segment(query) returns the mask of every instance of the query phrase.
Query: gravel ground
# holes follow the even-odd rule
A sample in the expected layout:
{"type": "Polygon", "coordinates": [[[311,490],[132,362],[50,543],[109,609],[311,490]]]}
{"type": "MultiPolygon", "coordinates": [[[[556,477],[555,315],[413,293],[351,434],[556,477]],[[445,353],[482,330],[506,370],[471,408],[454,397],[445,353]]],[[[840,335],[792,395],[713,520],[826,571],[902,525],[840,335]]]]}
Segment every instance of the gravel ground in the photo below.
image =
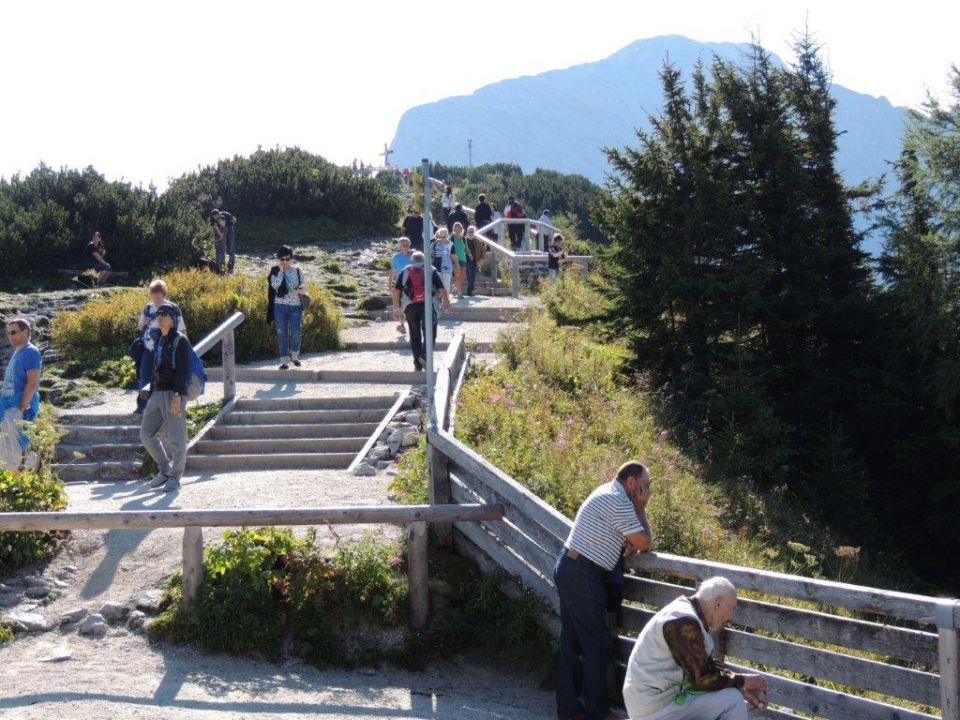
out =
{"type": "MultiPolygon", "coordinates": [[[[21,720],[148,718],[155,719],[312,718],[322,716],[331,720],[369,718],[518,719],[545,720],[554,716],[552,694],[539,689],[533,680],[508,668],[494,669],[460,658],[418,674],[391,668],[355,671],[322,671],[295,661],[277,665],[247,659],[204,654],[191,648],[149,643],[143,636],[114,628],[105,638],[94,640],[56,631],[19,638],[0,652],[0,717],[21,720]]],[[[150,491],[143,482],[69,485],[70,510],[279,507],[387,504],[388,476],[358,477],[341,470],[225,473],[185,476],[182,490],[174,496],[150,491]]],[[[157,587],[180,565],[182,530],[130,531],[76,531],[47,569],[68,582],[57,599],[35,610],[51,619],[80,606],[95,612],[104,601],[128,602],[146,590],[157,587]]],[[[389,395],[404,389],[399,385],[311,383],[289,384],[238,383],[238,397],[296,397],[389,395]]],[[[350,368],[404,369],[408,357],[401,350],[308,355],[304,366],[350,368]]],[[[365,525],[320,528],[318,542],[331,547],[339,538],[356,539],[368,533],[398,538],[400,528],[365,525]]],[[[393,323],[382,322],[348,329],[342,334],[345,342],[401,341],[393,323]]],[[[503,323],[443,323],[439,339],[448,341],[456,329],[464,328],[468,341],[493,342],[503,323]]],[[[133,406],[133,391],[110,391],[77,412],[102,413],[125,412],[133,406]]],[[[210,382],[204,403],[222,397],[221,385],[210,382]]],[[[204,539],[209,544],[221,537],[222,529],[206,529],[204,539]]],[[[495,298],[490,301],[506,308],[516,303],[512,298],[495,298]]]]}

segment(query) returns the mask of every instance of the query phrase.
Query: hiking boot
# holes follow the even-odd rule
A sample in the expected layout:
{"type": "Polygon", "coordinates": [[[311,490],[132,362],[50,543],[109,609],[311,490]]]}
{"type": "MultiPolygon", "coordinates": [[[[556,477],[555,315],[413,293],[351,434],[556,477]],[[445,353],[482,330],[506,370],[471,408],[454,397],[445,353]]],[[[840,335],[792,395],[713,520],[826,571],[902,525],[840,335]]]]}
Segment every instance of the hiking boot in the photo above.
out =
{"type": "Polygon", "coordinates": [[[295,367],[299,367],[302,365],[301,361],[297,358],[293,358],[291,361],[295,367]]]}
{"type": "Polygon", "coordinates": [[[173,492],[178,491],[181,487],[179,480],[171,477],[172,478],[167,478],[166,482],[163,488],[164,492],[173,492]]]}
{"type": "Polygon", "coordinates": [[[149,484],[149,488],[157,488],[163,485],[167,482],[167,477],[159,472],[151,478],[149,484]]]}

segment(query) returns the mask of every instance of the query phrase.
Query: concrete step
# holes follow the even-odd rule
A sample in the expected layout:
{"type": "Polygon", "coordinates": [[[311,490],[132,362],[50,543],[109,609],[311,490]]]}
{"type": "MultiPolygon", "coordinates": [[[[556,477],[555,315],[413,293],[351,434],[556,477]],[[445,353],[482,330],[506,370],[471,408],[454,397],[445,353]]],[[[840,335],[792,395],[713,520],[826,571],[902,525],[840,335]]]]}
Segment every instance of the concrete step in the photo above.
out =
{"type": "MultiPolygon", "coordinates": [[[[425,383],[425,373],[412,371],[390,370],[322,370],[318,371],[300,370],[295,377],[290,371],[255,368],[245,368],[237,367],[236,380],[240,382],[269,383],[274,384],[286,382],[290,383],[303,382],[400,384],[404,385],[425,383]]],[[[222,382],[222,370],[218,368],[211,368],[207,370],[209,382],[222,382]]]]}
{"type": "Polygon", "coordinates": [[[379,396],[349,397],[303,398],[238,399],[233,412],[244,411],[314,410],[361,409],[381,409],[386,412],[397,400],[397,395],[383,395],[379,396]]]}
{"type": "Polygon", "coordinates": [[[361,423],[286,424],[268,424],[258,425],[254,424],[218,425],[214,426],[206,437],[212,440],[275,439],[296,439],[350,437],[368,437],[378,428],[378,422],[361,423]]]}
{"type": "Polygon", "coordinates": [[[58,464],[53,466],[54,470],[63,482],[90,482],[128,480],[136,479],[142,462],[133,460],[118,462],[74,462],[66,464],[58,464]]]}
{"type": "MultiPolygon", "coordinates": [[[[440,317],[440,323],[451,322],[485,322],[489,323],[504,322],[515,322],[524,308],[484,307],[478,305],[472,307],[465,305],[461,307],[455,305],[448,310],[444,310],[440,317]]],[[[371,313],[372,317],[378,318],[382,321],[393,320],[392,310],[371,313]]]]}
{"type": "Polygon", "coordinates": [[[208,440],[201,441],[194,446],[193,452],[202,455],[229,455],[240,454],[247,455],[288,453],[292,454],[319,453],[358,453],[369,437],[341,437],[337,438],[258,439],[208,440]]]}
{"type": "Polygon", "coordinates": [[[74,460],[74,451],[82,453],[84,462],[123,461],[134,459],[142,446],[138,439],[136,443],[116,443],[82,444],[62,443],[57,445],[57,462],[68,463],[74,460]]]}
{"type": "Polygon", "coordinates": [[[100,426],[139,426],[140,416],[133,413],[134,400],[131,400],[131,409],[129,413],[97,414],[91,414],[69,411],[60,413],[59,420],[64,425],[89,427],[100,426]]]}
{"type": "Polygon", "coordinates": [[[386,411],[381,408],[364,409],[287,411],[235,411],[227,414],[221,421],[220,426],[241,425],[262,425],[289,424],[296,425],[313,424],[319,426],[328,423],[355,423],[372,422],[379,423],[386,411]]]}
{"type": "Polygon", "coordinates": [[[82,425],[68,425],[63,427],[67,434],[62,439],[60,443],[76,445],[106,443],[117,442],[122,443],[139,441],[140,424],[114,425],[113,426],[103,425],[86,426],[82,425]]]}
{"type": "Polygon", "coordinates": [[[189,471],[216,470],[227,472],[238,471],[272,469],[327,469],[348,468],[356,453],[276,453],[278,454],[189,455],[187,459],[187,467],[189,471]]]}
{"type": "MultiPolygon", "coordinates": [[[[410,352],[409,342],[406,336],[398,336],[398,340],[394,341],[370,342],[355,342],[347,344],[346,349],[359,352],[368,351],[391,351],[410,352]]],[[[471,350],[477,352],[493,352],[495,343],[489,342],[467,342],[471,350]]],[[[442,352],[447,350],[449,346],[449,342],[439,342],[435,344],[435,352],[442,352]]]]}

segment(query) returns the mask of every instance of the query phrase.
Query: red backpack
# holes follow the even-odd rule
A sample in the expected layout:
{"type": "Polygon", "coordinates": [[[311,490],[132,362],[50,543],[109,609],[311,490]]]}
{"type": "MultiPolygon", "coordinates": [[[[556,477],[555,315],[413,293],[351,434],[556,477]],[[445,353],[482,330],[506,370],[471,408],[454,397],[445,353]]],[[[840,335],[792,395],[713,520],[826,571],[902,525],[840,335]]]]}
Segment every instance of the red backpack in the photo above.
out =
{"type": "Polygon", "coordinates": [[[420,304],[424,303],[426,294],[425,285],[425,274],[423,266],[411,266],[408,270],[408,276],[410,283],[410,290],[409,294],[410,302],[420,304]]]}

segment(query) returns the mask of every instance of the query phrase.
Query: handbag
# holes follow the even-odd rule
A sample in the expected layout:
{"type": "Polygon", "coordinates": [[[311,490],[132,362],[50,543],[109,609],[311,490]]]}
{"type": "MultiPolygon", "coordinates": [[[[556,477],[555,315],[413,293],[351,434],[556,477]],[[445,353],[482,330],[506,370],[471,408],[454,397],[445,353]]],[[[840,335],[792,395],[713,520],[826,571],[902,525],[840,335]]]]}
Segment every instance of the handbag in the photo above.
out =
{"type": "Polygon", "coordinates": [[[307,311],[310,307],[312,303],[311,297],[307,293],[303,293],[299,295],[299,297],[301,306],[303,311],[307,311]]]}

